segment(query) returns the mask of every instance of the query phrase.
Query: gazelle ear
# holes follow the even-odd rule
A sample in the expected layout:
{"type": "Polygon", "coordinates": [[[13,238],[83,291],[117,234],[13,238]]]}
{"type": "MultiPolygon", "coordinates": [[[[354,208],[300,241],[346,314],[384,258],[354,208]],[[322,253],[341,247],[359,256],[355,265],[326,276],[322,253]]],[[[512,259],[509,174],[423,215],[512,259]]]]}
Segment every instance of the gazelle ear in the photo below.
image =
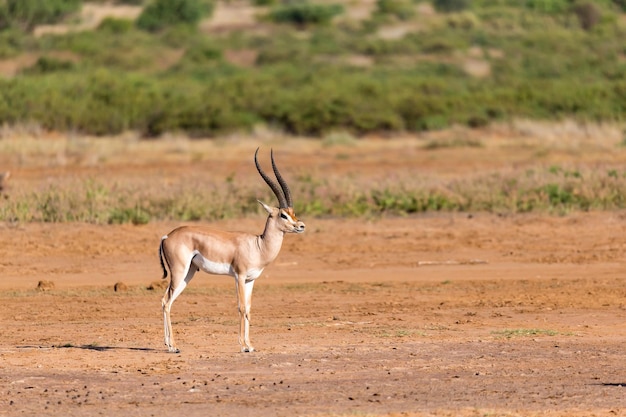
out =
{"type": "Polygon", "coordinates": [[[257,200],[261,206],[265,209],[268,214],[271,214],[272,212],[272,208],[266,204],[259,200],[257,200]]]}

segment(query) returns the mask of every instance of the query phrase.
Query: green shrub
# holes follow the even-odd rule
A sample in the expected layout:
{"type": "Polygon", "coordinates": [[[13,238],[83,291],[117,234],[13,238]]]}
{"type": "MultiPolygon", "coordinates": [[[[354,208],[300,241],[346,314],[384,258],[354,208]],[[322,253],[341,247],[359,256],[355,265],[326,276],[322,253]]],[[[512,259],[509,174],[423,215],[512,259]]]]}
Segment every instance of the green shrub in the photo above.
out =
{"type": "Polygon", "coordinates": [[[196,42],[188,48],[182,59],[182,61],[192,64],[199,65],[205,65],[208,63],[214,62],[222,58],[222,52],[220,48],[212,42],[196,42]]]}
{"type": "Polygon", "coordinates": [[[274,6],[277,2],[277,0],[253,0],[252,3],[253,5],[258,7],[269,6],[274,6]]]}
{"type": "Polygon", "coordinates": [[[132,20],[126,19],[121,19],[110,17],[105,17],[98,26],[98,30],[102,31],[106,31],[117,34],[124,34],[131,31],[134,24],[132,20]]]}
{"type": "Polygon", "coordinates": [[[570,4],[570,0],[526,0],[525,4],[527,8],[537,11],[547,13],[562,13],[568,10],[570,4]]]}
{"type": "Polygon", "coordinates": [[[136,22],[138,27],[144,30],[152,32],[160,31],[165,28],[182,24],[195,26],[203,17],[208,16],[212,13],[214,5],[212,1],[206,0],[154,0],[146,6],[136,22]]]}
{"type": "Polygon", "coordinates": [[[312,4],[305,0],[295,1],[291,3],[274,7],[269,13],[268,18],[275,23],[287,23],[302,27],[304,26],[318,24],[327,24],[336,16],[343,13],[344,9],[342,5],[338,4],[312,4]]]}
{"type": "Polygon", "coordinates": [[[12,19],[6,7],[6,5],[0,4],[0,31],[4,31],[12,26],[12,19]]]}
{"type": "Polygon", "coordinates": [[[102,70],[122,70],[127,72],[148,68],[153,70],[161,61],[163,52],[167,47],[159,43],[152,34],[128,26],[129,22],[121,19],[105,19],[99,29],[94,31],[85,31],[69,33],[63,36],[54,36],[44,37],[40,43],[42,49],[56,51],[67,51],[76,57],[85,68],[102,68],[102,70]]]}
{"type": "Polygon", "coordinates": [[[75,68],[75,64],[70,61],[58,59],[51,57],[44,56],[39,58],[34,65],[24,70],[23,73],[28,74],[42,74],[55,72],[62,71],[67,71],[71,70],[75,68]]]}
{"type": "Polygon", "coordinates": [[[618,7],[623,11],[626,11],[626,0],[612,0],[612,3],[616,5],[618,7]]]}
{"type": "Polygon", "coordinates": [[[457,29],[469,31],[478,28],[480,24],[480,22],[476,15],[469,11],[460,13],[452,14],[446,17],[446,22],[449,27],[453,29],[457,29]]]}
{"type": "Polygon", "coordinates": [[[11,58],[21,53],[25,47],[27,42],[26,37],[22,31],[16,28],[7,28],[3,30],[0,28],[0,59],[11,58]]]}
{"type": "Polygon", "coordinates": [[[433,0],[433,5],[436,10],[440,12],[445,12],[445,13],[462,11],[468,9],[471,5],[471,0],[433,0]]]}
{"type": "Polygon", "coordinates": [[[193,26],[182,24],[178,24],[164,29],[160,36],[161,41],[167,46],[175,48],[186,48],[196,40],[198,36],[197,28],[193,26]]]}
{"type": "Polygon", "coordinates": [[[130,223],[136,225],[141,225],[149,223],[150,219],[150,215],[146,211],[141,208],[137,206],[132,208],[116,208],[112,209],[108,219],[108,224],[121,224],[130,223]]]}
{"type": "Polygon", "coordinates": [[[55,23],[59,21],[69,14],[78,10],[82,4],[81,0],[6,0],[0,4],[0,29],[8,27],[12,25],[16,25],[25,30],[32,30],[36,25],[55,23]]]}
{"type": "Polygon", "coordinates": [[[413,2],[410,0],[377,0],[376,5],[377,6],[376,13],[384,15],[391,15],[396,17],[401,20],[407,20],[414,16],[415,12],[413,2]]]}
{"type": "Polygon", "coordinates": [[[296,38],[292,36],[277,36],[264,42],[258,47],[257,65],[266,66],[287,62],[294,66],[300,66],[310,62],[311,56],[309,45],[300,41],[296,38]]]}
{"type": "Polygon", "coordinates": [[[599,8],[594,4],[590,2],[579,2],[573,6],[573,11],[578,18],[581,26],[584,30],[591,30],[594,26],[600,22],[601,18],[601,13],[599,8]]]}

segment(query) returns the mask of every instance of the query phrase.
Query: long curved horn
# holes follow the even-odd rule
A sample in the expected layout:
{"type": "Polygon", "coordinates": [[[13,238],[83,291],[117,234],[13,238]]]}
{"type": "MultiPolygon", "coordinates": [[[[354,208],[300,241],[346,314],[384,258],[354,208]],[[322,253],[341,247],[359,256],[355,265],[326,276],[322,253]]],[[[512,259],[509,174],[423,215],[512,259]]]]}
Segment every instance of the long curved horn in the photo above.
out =
{"type": "Polygon", "coordinates": [[[287,205],[287,207],[293,207],[292,197],[288,186],[286,182],[281,175],[274,161],[273,154],[273,150],[271,150],[271,161],[273,170],[278,181],[281,187],[285,197],[287,205]]]}
{"type": "Polygon", "coordinates": [[[263,171],[258,162],[257,157],[258,152],[259,148],[256,149],[254,160],[255,158],[255,163],[257,170],[261,176],[274,193],[278,199],[280,208],[285,208],[289,207],[286,199],[278,185],[266,174],[263,171]]]}

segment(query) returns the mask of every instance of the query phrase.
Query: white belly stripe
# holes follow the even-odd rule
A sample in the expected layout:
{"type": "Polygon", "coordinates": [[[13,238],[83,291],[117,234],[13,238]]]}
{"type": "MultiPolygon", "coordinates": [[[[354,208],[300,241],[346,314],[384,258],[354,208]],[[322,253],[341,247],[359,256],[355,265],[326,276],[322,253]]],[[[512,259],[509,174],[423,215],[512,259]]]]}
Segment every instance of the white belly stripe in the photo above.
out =
{"type": "Polygon", "coordinates": [[[200,253],[196,253],[192,259],[192,263],[199,268],[205,272],[212,274],[223,275],[228,275],[235,276],[234,272],[232,269],[230,264],[226,263],[213,262],[203,257],[200,253]]]}
{"type": "MultiPolygon", "coordinates": [[[[237,276],[231,265],[227,263],[221,263],[208,260],[203,255],[196,251],[191,262],[197,267],[206,273],[220,275],[229,275],[235,277],[237,276]]],[[[252,281],[258,278],[263,273],[263,268],[259,269],[254,268],[247,270],[246,277],[246,281],[252,281]]]]}

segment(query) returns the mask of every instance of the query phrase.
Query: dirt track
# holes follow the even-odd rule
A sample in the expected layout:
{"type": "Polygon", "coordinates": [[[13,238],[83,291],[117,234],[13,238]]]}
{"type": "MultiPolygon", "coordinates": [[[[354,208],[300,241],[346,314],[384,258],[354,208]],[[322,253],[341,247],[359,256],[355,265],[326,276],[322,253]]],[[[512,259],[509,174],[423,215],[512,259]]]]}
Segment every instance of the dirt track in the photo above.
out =
{"type": "MultiPolygon", "coordinates": [[[[376,220],[306,219],[308,230],[304,235],[287,236],[280,256],[258,281],[253,298],[252,341],[258,352],[238,354],[235,290],[230,278],[198,275],[173,307],[173,323],[181,354],[168,354],[162,344],[161,290],[145,289],[162,275],[156,253],[159,238],[176,224],[153,223],[145,226],[115,226],[36,224],[0,224],[0,315],[3,325],[0,352],[0,415],[186,415],[390,415],[481,416],[485,415],[598,416],[626,416],[626,239],[626,212],[574,214],[566,216],[524,215],[450,214],[376,220]],[[35,289],[40,279],[53,281],[56,288],[42,292],[35,289]],[[129,290],[113,292],[113,284],[122,281],[129,290]]],[[[223,221],[214,225],[226,229],[262,231],[263,217],[223,221]]],[[[48,168],[22,171],[29,181],[51,174],[48,168]]],[[[150,175],[152,167],[130,166],[132,173],[150,175]]],[[[449,154],[436,161],[455,166],[449,154]]],[[[110,170],[111,175],[122,175],[119,164],[110,170]]],[[[54,172],[71,175],[81,171],[63,169],[54,172]]],[[[474,167],[491,162],[475,158],[474,167]]],[[[406,152],[391,149],[400,160],[406,152]]],[[[378,154],[380,162],[394,156],[378,154]]],[[[374,167],[377,159],[362,161],[374,167]]]]}

